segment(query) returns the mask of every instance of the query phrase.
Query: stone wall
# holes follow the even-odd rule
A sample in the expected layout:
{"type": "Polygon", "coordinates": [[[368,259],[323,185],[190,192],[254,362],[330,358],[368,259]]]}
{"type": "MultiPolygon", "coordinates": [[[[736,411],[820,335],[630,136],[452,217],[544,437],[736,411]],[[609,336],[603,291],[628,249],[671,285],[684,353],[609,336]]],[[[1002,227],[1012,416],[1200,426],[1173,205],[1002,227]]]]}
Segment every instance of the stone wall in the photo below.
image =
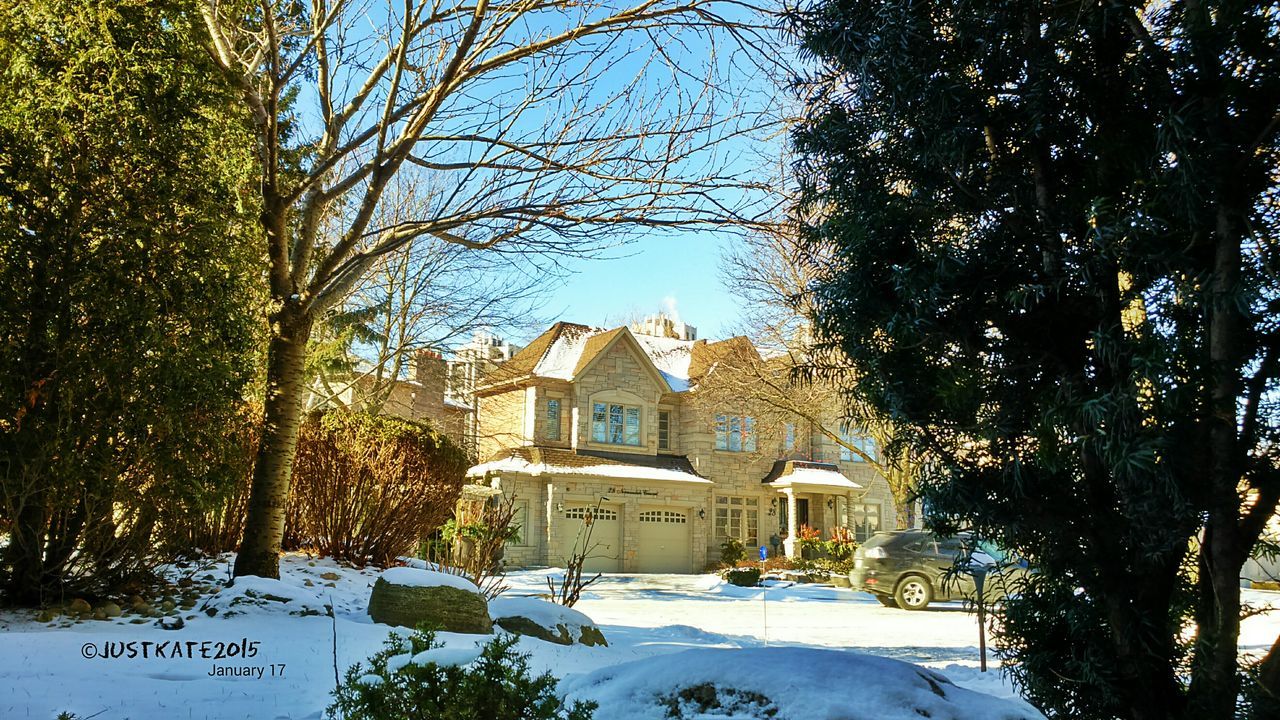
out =
{"type": "Polygon", "coordinates": [[[479,417],[479,425],[477,435],[477,445],[478,455],[481,462],[487,460],[499,451],[526,444],[525,427],[525,416],[527,396],[524,388],[518,388],[507,392],[477,397],[477,409],[479,417]]]}

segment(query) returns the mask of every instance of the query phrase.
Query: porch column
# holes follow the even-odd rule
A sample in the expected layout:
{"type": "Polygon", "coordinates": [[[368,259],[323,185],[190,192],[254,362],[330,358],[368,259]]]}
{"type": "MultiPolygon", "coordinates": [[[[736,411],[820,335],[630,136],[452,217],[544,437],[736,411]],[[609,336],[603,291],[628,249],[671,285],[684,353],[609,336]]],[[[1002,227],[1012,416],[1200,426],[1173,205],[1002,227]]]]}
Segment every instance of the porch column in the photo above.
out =
{"type": "Polygon", "coordinates": [[[785,557],[792,558],[796,556],[796,544],[798,531],[796,521],[797,510],[795,499],[795,493],[793,488],[788,487],[783,490],[787,501],[787,538],[783,541],[785,557]]]}

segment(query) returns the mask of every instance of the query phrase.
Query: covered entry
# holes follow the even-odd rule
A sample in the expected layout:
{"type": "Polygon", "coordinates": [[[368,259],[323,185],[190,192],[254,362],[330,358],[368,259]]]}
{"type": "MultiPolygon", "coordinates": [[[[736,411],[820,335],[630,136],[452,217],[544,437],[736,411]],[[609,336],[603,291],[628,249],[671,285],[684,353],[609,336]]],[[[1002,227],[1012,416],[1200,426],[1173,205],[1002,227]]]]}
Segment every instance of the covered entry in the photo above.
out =
{"type": "Polygon", "coordinates": [[[619,572],[621,568],[621,536],[620,505],[601,505],[597,511],[595,505],[566,503],[563,512],[555,519],[559,550],[558,554],[550,559],[552,563],[562,564],[574,550],[576,542],[579,548],[586,542],[587,556],[583,566],[584,572],[619,572]],[[590,537],[587,543],[588,526],[590,526],[590,537]]]}
{"type": "Polygon", "coordinates": [[[678,508],[646,507],[642,506],[639,511],[636,554],[636,571],[647,573],[688,573],[692,571],[691,528],[688,509],[678,508]]]}

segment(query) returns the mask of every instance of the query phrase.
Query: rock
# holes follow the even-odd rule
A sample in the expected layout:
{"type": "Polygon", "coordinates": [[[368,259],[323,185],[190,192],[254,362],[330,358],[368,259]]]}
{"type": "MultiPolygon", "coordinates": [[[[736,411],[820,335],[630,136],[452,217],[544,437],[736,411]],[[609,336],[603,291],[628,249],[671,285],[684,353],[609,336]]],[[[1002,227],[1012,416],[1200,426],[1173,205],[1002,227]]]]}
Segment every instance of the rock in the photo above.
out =
{"type": "Polygon", "coordinates": [[[182,629],[185,625],[185,621],[180,617],[163,617],[158,619],[156,624],[163,629],[168,630],[177,630],[182,629]]]}
{"type": "Polygon", "coordinates": [[[177,581],[178,587],[183,588],[189,587],[194,584],[194,580],[188,576],[184,576],[177,581]]]}
{"type": "Polygon", "coordinates": [[[179,608],[186,610],[193,608],[196,604],[196,600],[193,598],[184,598],[180,604],[179,602],[179,608]]]}
{"type": "Polygon", "coordinates": [[[111,618],[119,617],[122,613],[121,607],[115,602],[108,601],[101,606],[100,607],[106,617],[111,618]]]}
{"type": "Polygon", "coordinates": [[[313,587],[314,585],[313,581],[309,579],[305,579],[304,582],[304,586],[307,587],[313,587]]]}
{"type": "Polygon", "coordinates": [[[327,581],[338,581],[341,577],[338,573],[330,571],[329,572],[325,572],[320,575],[320,578],[327,581]]]}
{"type": "Polygon", "coordinates": [[[533,637],[561,645],[571,645],[575,643],[590,646],[608,646],[607,642],[602,632],[589,617],[578,611],[542,599],[525,597],[499,597],[490,602],[490,610],[494,618],[494,624],[511,633],[533,637]]]}
{"type": "MultiPolygon", "coordinates": [[[[421,623],[440,631],[479,634],[488,634],[493,631],[486,600],[481,593],[449,584],[406,584],[393,583],[381,577],[374,584],[369,603],[369,613],[375,622],[413,628],[421,623]]],[[[440,575],[423,570],[418,572],[433,575],[440,575]]]]}
{"type": "Polygon", "coordinates": [[[173,599],[169,598],[165,598],[161,604],[161,612],[168,613],[174,610],[177,606],[173,599]]]}
{"type": "Polygon", "coordinates": [[[130,596],[127,601],[128,605],[131,607],[135,607],[141,604],[145,604],[145,600],[140,596],[135,594],[130,596]]]}
{"type": "Polygon", "coordinates": [[[52,622],[56,617],[54,613],[47,609],[43,609],[36,615],[35,622],[46,623],[52,622]]]}
{"type": "Polygon", "coordinates": [[[92,615],[93,619],[98,620],[106,620],[107,616],[103,608],[99,607],[93,611],[92,615]]]}
{"type": "Polygon", "coordinates": [[[85,600],[81,598],[76,598],[66,607],[69,613],[81,615],[91,613],[92,609],[91,605],[85,600]]]}

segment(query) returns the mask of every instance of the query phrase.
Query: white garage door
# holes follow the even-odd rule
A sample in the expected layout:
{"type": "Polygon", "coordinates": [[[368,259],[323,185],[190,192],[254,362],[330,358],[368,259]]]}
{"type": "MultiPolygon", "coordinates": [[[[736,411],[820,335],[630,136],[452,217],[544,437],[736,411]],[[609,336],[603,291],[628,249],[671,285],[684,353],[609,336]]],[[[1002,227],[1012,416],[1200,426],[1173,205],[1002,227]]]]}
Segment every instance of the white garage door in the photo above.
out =
{"type": "Polygon", "coordinates": [[[580,549],[586,539],[588,522],[591,526],[586,562],[582,565],[584,572],[617,572],[621,571],[620,506],[601,506],[598,510],[592,505],[572,505],[566,503],[564,513],[557,519],[561,550],[558,558],[552,558],[552,562],[564,563],[566,558],[573,552],[576,541],[580,549]]]}
{"type": "Polygon", "coordinates": [[[690,526],[687,509],[641,508],[638,527],[637,568],[639,572],[656,573],[687,573],[692,571],[691,562],[690,526]]]}

